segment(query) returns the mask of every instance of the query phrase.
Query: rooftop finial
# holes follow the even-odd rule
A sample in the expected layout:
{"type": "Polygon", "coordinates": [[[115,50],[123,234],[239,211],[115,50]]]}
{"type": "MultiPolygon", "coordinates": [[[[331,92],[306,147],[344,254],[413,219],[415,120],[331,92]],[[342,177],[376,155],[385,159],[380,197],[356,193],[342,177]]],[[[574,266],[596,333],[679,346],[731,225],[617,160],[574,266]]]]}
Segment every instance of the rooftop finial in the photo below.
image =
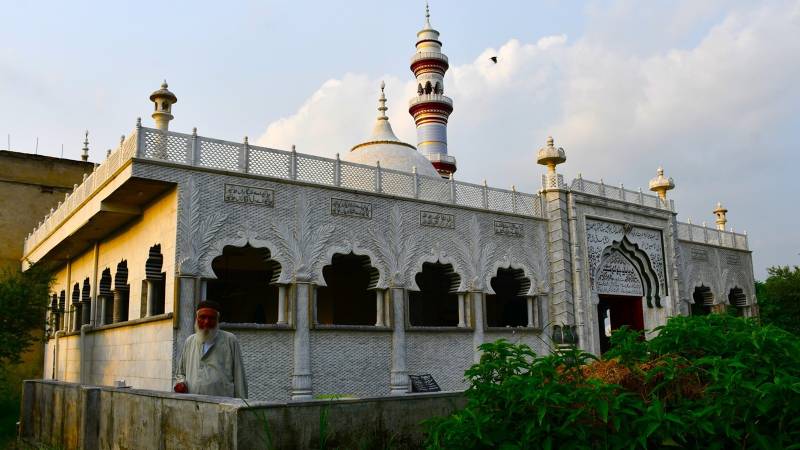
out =
{"type": "Polygon", "coordinates": [[[161,85],[162,90],[163,89],[167,89],[168,88],[168,84],[166,80],[167,79],[164,79],[161,85]]]}
{"type": "Polygon", "coordinates": [[[429,5],[427,0],[426,0],[425,7],[426,12],[425,15],[426,19],[425,24],[426,28],[431,28],[430,19],[429,5]]]}
{"type": "Polygon", "coordinates": [[[82,149],[81,160],[84,161],[88,161],[88,152],[89,150],[88,145],[89,145],[88,136],[89,133],[87,129],[85,132],[85,139],[83,143],[84,145],[82,149]]]}
{"type": "Polygon", "coordinates": [[[382,81],[380,86],[381,90],[381,94],[379,100],[379,105],[378,109],[379,113],[378,120],[388,120],[388,117],[386,116],[386,112],[388,109],[386,106],[386,99],[384,91],[385,87],[385,83],[386,82],[382,81]]]}

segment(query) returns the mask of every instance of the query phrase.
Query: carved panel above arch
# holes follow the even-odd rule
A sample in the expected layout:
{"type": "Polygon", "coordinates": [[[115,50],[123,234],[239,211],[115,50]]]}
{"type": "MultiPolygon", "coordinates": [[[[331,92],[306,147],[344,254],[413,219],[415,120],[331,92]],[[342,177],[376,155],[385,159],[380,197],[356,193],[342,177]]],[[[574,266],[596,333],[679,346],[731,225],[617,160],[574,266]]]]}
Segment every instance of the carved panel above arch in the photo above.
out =
{"type": "Polygon", "coordinates": [[[668,293],[665,281],[665,267],[662,231],[633,225],[602,221],[586,218],[586,226],[587,254],[589,263],[591,284],[595,287],[597,274],[600,266],[604,250],[616,242],[621,242],[624,237],[646,254],[658,279],[661,292],[668,293]]]}

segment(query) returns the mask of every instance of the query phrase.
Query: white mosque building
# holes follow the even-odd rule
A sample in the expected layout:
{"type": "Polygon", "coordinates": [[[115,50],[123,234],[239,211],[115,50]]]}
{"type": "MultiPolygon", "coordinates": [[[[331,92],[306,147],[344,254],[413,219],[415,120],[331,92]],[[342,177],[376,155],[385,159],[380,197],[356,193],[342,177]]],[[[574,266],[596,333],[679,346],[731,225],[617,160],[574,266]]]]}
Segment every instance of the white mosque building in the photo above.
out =
{"type": "Polygon", "coordinates": [[[153,390],[170,390],[176,360],[185,338],[192,333],[195,305],[206,298],[222,304],[222,327],[236,334],[241,342],[251,397],[268,400],[307,399],[324,393],[363,396],[402,395],[410,391],[409,375],[430,374],[444,390],[465,389],[463,373],[479,356],[477,345],[500,338],[529,344],[541,354],[568,343],[599,355],[608,347],[608,331],[625,325],[650,331],[674,315],[705,314],[731,308],[745,316],[757,315],[751,258],[746,235],[726,230],[726,209],[716,205],[716,228],[677,222],[675,204],[666,195],[676,184],[659,169],[649,186],[654,195],[579,178],[567,183],[557,171],[568,155],[548,137],[536,157],[545,168],[540,192],[528,193],[453,180],[457,160],[449,154],[446,129],[455,102],[444,94],[444,75],[449,66],[440,39],[427,14],[410,65],[419,86],[408,107],[417,127],[417,146],[398,140],[386,116],[386,98],[381,85],[378,114],[371,137],[335,159],[217,139],[168,130],[177,98],[165,83],[153,95],[155,128],[137,126],[101,164],[31,231],[24,244],[24,260],[56,264],[43,378],[97,385],[124,385],[153,390]]]}

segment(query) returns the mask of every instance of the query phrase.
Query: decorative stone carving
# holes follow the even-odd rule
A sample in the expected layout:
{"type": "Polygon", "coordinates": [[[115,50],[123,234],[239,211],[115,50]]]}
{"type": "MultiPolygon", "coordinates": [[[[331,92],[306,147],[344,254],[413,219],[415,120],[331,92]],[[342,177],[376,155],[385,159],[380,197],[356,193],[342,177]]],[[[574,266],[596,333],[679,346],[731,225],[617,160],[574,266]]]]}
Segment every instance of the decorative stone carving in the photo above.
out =
{"type": "Polygon", "coordinates": [[[473,214],[469,222],[467,234],[464,239],[455,240],[453,243],[461,259],[464,263],[464,275],[466,283],[466,289],[469,291],[484,291],[484,281],[488,266],[489,261],[493,256],[495,245],[494,241],[486,242],[482,239],[480,226],[477,217],[473,214]]]}
{"type": "Polygon", "coordinates": [[[615,242],[621,242],[624,237],[634,244],[646,254],[657,277],[661,293],[667,293],[664,277],[664,257],[662,237],[661,231],[628,224],[628,231],[622,224],[591,219],[586,219],[586,226],[587,250],[590,270],[590,278],[593,285],[595,284],[595,275],[599,267],[603,251],[615,242]]]}
{"type": "Polygon", "coordinates": [[[240,185],[232,184],[224,184],[224,201],[231,203],[240,203],[244,204],[268,207],[274,207],[274,191],[270,189],[266,189],[240,185]]]}
{"type": "Polygon", "coordinates": [[[695,261],[708,261],[708,255],[706,249],[692,248],[691,251],[691,259],[695,261]]]}
{"type": "Polygon", "coordinates": [[[376,227],[370,228],[370,235],[374,245],[380,255],[380,260],[386,268],[386,280],[388,288],[401,287],[405,285],[407,275],[411,267],[412,256],[417,249],[417,237],[409,227],[404,229],[402,215],[398,205],[394,205],[390,210],[388,227],[386,231],[381,231],[376,227]]]}
{"type": "Polygon", "coordinates": [[[642,281],[637,271],[631,263],[619,252],[614,251],[610,258],[606,259],[596,276],[596,290],[598,294],[630,295],[643,297],[644,293],[642,286],[642,281]]]}
{"type": "Polygon", "coordinates": [[[523,237],[523,228],[522,224],[513,222],[509,222],[494,220],[494,235],[500,235],[514,237],[523,237]]]}
{"type": "Polygon", "coordinates": [[[333,225],[327,224],[312,223],[311,209],[310,202],[303,191],[297,196],[296,205],[296,220],[293,226],[286,222],[272,223],[272,229],[276,237],[277,248],[275,252],[284,254],[289,265],[286,272],[292,274],[295,281],[302,282],[312,281],[316,268],[322,261],[325,247],[335,229],[333,225]]]}
{"type": "Polygon", "coordinates": [[[423,226],[443,228],[454,229],[455,227],[454,215],[427,211],[420,211],[420,225],[423,226]]]}
{"type": "Polygon", "coordinates": [[[372,204],[368,203],[345,199],[335,198],[332,197],[330,201],[331,203],[331,214],[339,216],[363,218],[364,219],[372,219],[372,204]]]}
{"type": "Polygon", "coordinates": [[[214,239],[221,229],[228,215],[217,211],[202,211],[202,201],[201,188],[197,184],[194,176],[190,176],[184,186],[178,224],[180,240],[180,258],[178,262],[179,273],[185,275],[200,275],[200,271],[208,258],[208,251],[214,239]]]}

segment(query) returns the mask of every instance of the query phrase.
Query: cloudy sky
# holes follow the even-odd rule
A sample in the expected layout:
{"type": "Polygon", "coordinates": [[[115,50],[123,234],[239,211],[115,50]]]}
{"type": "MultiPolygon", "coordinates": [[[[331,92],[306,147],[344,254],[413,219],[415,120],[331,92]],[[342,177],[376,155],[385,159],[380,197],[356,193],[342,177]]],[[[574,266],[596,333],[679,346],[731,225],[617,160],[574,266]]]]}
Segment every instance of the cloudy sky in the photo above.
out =
{"type": "MultiPolygon", "coordinates": [[[[536,192],[543,169],[535,164],[535,152],[550,134],[567,152],[568,162],[559,168],[569,180],[581,172],[585,178],[644,189],[660,163],[678,186],[672,193],[682,221],[714,223],[711,211],[718,200],[729,209],[729,226],[748,231],[757,277],[764,279],[768,266],[800,264],[800,218],[797,181],[800,165],[800,1],[749,2],[739,1],[482,1],[431,0],[431,22],[439,31],[452,67],[446,77],[446,93],[456,102],[448,131],[450,153],[459,159],[458,179],[536,192]]],[[[138,116],[151,125],[149,95],[165,77],[178,97],[172,129],[236,141],[246,136],[259,144],[328,156],[343,153],[370,134],[381,80],[385,80],[391,122],[398,137],[415,144],[414,126],[405,106],[415,87],[408,63],[425,14],[423,1],[273,2],[130,2],[126,7],[113,2],[10,2],[4,5],[0,41],[0,146],[5,150],[9,134],[12,150],[34,152],[37,138],[40,154],[79,156],[84,129],[90,130],[91,160],[98,160],[132,129],[138,116]]]]}

